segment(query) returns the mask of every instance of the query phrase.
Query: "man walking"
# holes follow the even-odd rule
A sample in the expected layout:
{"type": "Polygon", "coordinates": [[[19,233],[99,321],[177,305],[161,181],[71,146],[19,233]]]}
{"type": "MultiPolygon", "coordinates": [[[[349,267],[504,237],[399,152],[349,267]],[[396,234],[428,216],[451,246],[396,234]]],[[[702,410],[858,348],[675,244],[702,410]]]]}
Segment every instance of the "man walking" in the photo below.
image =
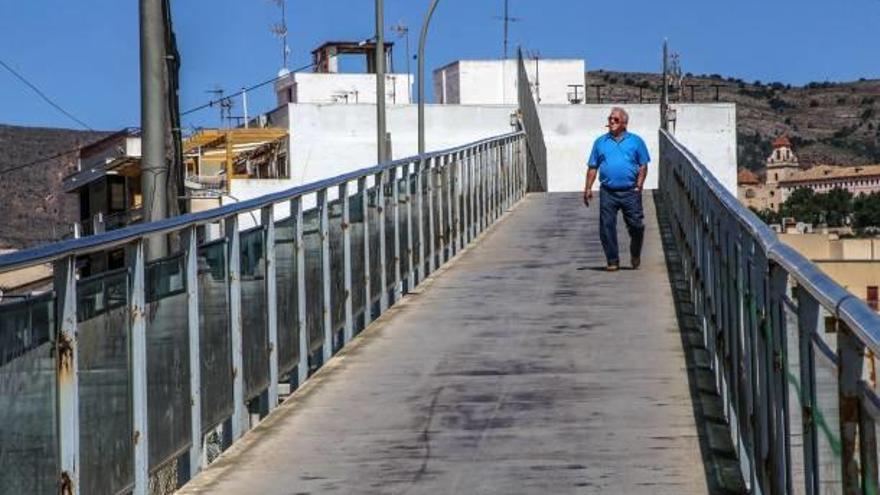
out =
{"type": "Polygon", "coordinates": [[[617,271],[620,266],[616,228],[618,211],[622,210],[630,238],[631,267],[636,270],[640,264],[640,257],[644,233],[642,200],[641,196],[650,157],[646,146],[641,137],[627,131],[628,115],[623,108],[613,107],[608,118],[608,132],[595,140],[588,162],[588,169],[584,193],[584,201],[587,206],[593,197],[592,186],[598,174],[600,182],[600,238],[606,258],[608,271],[617,271]]]}

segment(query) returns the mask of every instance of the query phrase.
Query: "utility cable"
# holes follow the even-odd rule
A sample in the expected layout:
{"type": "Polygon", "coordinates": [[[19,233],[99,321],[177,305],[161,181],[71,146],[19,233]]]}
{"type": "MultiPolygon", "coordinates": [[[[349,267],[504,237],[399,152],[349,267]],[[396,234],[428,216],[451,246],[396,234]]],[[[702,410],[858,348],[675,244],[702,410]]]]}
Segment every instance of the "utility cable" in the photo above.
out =
{"type": "Polygon", "coordinates": [[[66,110],[50,98],[40,89],[21,74],[15,70],[1,59],[0,60],[0,66],[4,67],[9,72],[32,90],[41,98],[50,105],[63,114],[80,125],[87,130],[94,131],[94,129],[71,113],[66,110]]]}
{"type": "MultiPolygon", "coordinates": [[[[23,164],[15,165],[0,170],[0,176],[54,159],[58,158],[71,153],[79,151],[82,147],[77,147],[52,155],[39,158],[23,164]]],[[[208,108],[212,107],[223,101],[228,100],[241,92],[232,95],[205,103],[181,113],[181,117],[208,108]]],[[[246,88],[242,91],[251,91],[275,82],[290,74],[286,73],[246,88]]],[[[300,72],[316,66],[312,63],[293,70],[290,73],[300,72]]],[[[8,70],[17,75],[11,68],[0,60],[0,64],[8,70]]],[[[93,130],[81,122],[79,122],[90,130],[93,130]]],[[[33,88],[38,92],[40,90],[33,88]]]]}

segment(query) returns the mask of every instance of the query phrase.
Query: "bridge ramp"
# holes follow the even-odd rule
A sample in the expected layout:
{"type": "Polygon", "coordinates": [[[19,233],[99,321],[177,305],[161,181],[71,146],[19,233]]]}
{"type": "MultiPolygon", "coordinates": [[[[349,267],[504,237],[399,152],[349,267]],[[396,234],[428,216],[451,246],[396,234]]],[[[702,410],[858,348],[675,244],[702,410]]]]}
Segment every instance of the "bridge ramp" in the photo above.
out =
{"type": "MultiPolygon", "coordinates": [[[[389,311],[327,365],[278,410],[184,488],[180,493],[250,493],[273,494],[318,493],[552,493],[687,494],[708,492],[689,385],[686,361],[651,194],[644,195],[646,234],[642,269],[606,273],[598,233],[598,204],[584,209],[578,194],[530,194],[480,240],[389,311]]],[[[627,237],[620,221],[621,245],[626,253],[627,237]]]]}

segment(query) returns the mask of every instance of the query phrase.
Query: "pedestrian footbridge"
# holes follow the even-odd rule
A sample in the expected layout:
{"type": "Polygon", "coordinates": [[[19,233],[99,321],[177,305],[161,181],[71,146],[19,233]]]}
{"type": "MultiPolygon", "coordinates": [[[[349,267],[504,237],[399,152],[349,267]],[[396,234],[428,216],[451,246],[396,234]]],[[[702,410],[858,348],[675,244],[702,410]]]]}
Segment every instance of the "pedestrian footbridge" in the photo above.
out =
{"type": "Polygon", "coordinates": [[[660,130],[659,189],[645,193],[646,246],[640,269],[606,273],[598,237],[596,205],[585,208],[578,194],[544,192],[547,165],[541,135],[524,108],[524,130],[359,171],[226,207],[0,256],[0,273],[51,263],[55,274],[51,292],[0,301],[0,493],[268,493],[809,493],[876,493],[878,399],[873,357],[880,349],[880,317],[788,247],[741,205],[671,133],[660,130]],[[85,277],[77,262],[86,254],[119,251],[126,267],[85,277]],[[161,256],[146,246],[167,245],[161,256]]]}

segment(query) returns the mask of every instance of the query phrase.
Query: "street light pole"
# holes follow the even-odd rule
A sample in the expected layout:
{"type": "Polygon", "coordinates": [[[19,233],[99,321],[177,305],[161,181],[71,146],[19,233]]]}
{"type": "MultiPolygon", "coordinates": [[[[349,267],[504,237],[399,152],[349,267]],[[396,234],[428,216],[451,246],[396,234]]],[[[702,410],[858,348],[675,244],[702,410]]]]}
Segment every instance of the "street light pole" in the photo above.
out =
{"type": "Polygon", "coordinates": [[[385,81],[385,60],[386,56],[385,52],[384,33],[384,0],[376,0],[375,5],[376,27],[376,52],[375,56],[376,74],[377,112],[377,135],[378,163],[383,163],[388,160],[386,142],[385,81]]]}
{"type": "Polygon", "coordinates": [[[425,83],[424,79],[425,73],[424,52],[427,33],[430,22],[439,0],[432,0],[428,11],[425,17],[421,31],[419,40],[418,63],[419,78],[418,85],[418,154],[425,154],[425,83]]]}

